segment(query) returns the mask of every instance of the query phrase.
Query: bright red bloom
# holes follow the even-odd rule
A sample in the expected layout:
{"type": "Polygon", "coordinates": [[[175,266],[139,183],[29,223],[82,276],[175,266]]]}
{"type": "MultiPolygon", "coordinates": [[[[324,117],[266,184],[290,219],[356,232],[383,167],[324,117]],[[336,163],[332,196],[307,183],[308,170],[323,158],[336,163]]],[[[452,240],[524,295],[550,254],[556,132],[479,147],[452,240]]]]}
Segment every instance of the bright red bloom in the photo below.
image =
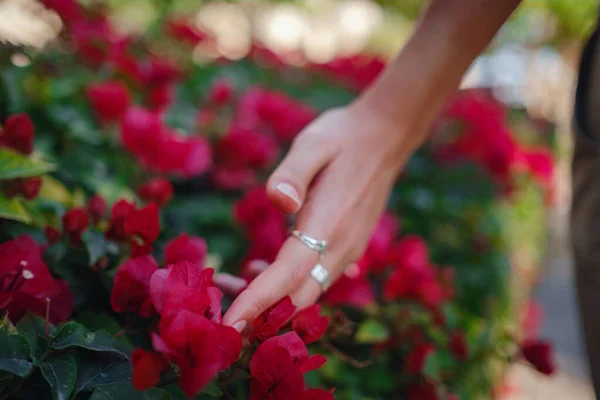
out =
{"type": "Polygon", "coordinates": [[[66,22],[78,18],[80,13],[80,10],[76,0],[41,0],[45,7],[52,9],[66,22]]]}
{"type": "Polygon", "coordinates": [[[322,389],[311,389],[307,390],[303,393],[302,400],[334,400],[334,396],[332,392],[333,391],[329,391],[322,389]]]}
{"type": "Polygon", "coordinates": [[[362,257],[357,263],[361,272],[366,272],[370,270],[379,271],[390,265],[390,259],[389,254],[399,230],[399,220],[393,215],[386,212],[380,219],[372,234],[366,249],[362,257]]]}
{"type": "Polygon", "coordinates": [[[138,189],[138,193],[143,200],[148,201],[156,202],[161,207],[169,203],[173,195],[173,187],[170,181],[166,179],[162,178],[155,178],[145,184],[138,189]]]}
{"type": "Polygon", "coordinates": [[[424,381],[417,384],[412,384],[408,386],[406,392],[406,396],[407,400],[440,400],[440,395],[439,397],[438,391],[434,383],[429,381],[424,381]]]}
{"type": "Polygon", "coordinates": [[[427,245],[423,239],[416,235],[407,235],[394,246],[393,250],[391,250],[391,258],[393,262],[402,267],[414,269],[421,269],[427,267],[429,264],[429,254],[427,245]]]}
{"type": "Polygon", "coordinates": [[[125,218],[133,211],[135,211],[135,205],[132,203],[124,199],[121,199],[114,204],[112,208],[111,215],[110,224],[109,228],[106,233],[106,236],[115,240],[125,240],[127,236],[126,235],[124,227],[125,218]]]}
{"type": "Polygon", "coordinates": [[[214,104],[219,106],[231,101],[235,93],[235,89],[229,80],[225,79],[220,79],[213,84],[209,90],[208,98],[210,102],[214,104]]]}
{"type": "Polygon", "coordinates": [[[521,152],[522,162],[538,182],[545,186],[551,186],[554,173],[554,158],[552,154],[548,149],[542,148],[534,149],[521,152]]]}
{"type": "Polygon", "coordinates": [[[359,307],[364,307],[375,302],[375,293],[370,281],[363,275],[353,278],[351,278],[343,274],[329,289],[325,294],[322,300],[327,304],[334,307],[338,306],[347,305],[359,307]]]}
{"type": "Polygon", "coordinates": [[[132,379],[132,384],[135,389],[139,391],[143,391],[149,389],[159,383],[161,374],[169,369],[169,362],[160,354],[140,349],[136,349],[131,356],[131,360],[133,368],[132,379]]]}
{"type": "Polygon", "coordinates": [[[466,360],[469,355],[469,350],[467,341],[464,332],[457,331],[451,334],[450,340],[449,347],[452,354],[459,360],[466,360]]]}
{"type": "Polygon", "coordinates": [[[167,34],[178,40],[194,45],[205,40],[209,36],[192,25],[191,25],[184,19],[172,19],[166,22],[166,30],[167,34]]]}
{"type": "Polygon", "coordinates": [[[174,264],[183,261],[187,261],[195,265],[199,268],[203,268],[208,249],[206,242],[203,238],[193,236],[191,237],[184,233],[177,237],[166,243],[164,261],[165,265],[174,264]]]}
{"type": "Polygon", "coordinates": [[[153,274],[158,269],[158,265],[155,259],[151,256],[143,256],[132,258],[128,260],[120,266],[114,279],[114,283],[111,298],[111,306],[115,312],[123,313],[127,312],[136,313],[143,317],[150,317],[156,314],[149,294],[150,280],[153,274]]]}
{"type": "Polygon", "coordinates": [[[96,223],[102,219],[105,216],[107,207],[106,201],[102,197],[98,195],[93,195],[88,201],[86,208],[87,212],[91,215],[94,222],[96,223]]]}
{"type": "Polygon", "coordinates": [[[299,311],[292,321],[292,329],[295,331],[305,344],[309,344],[317,341],[325,334],[330,322],[330,318],[325,316],[320,316],[320,305],[316,304],[299,311]]]}
{"type": "Polygon", "coordinates": [[[219,165],[214,168],[212,175],[213,181],[216,187],[223,190],[232,190],[245,189],[257,184],[257,174],[253,168],[241,166],[219,165]]]}
{"type": "Polygon", "coordinates": [[[44,232],[49,245],[55,244],[56,243],[60,241],[62,235],[61,231],[57,228],[53,226],[45,226],[44,228],[44,232]]]}
{"type": "Polygon", "coordinates": [[[435,351],[434,345],[430,343],[422,343],[413,348],[407,356],[406,359],[406,365],[408,372],[414,374],[418,374],[422,372],[425,366],[426,361],[429,356],[435,351]]]}
{"type": "Polygon", "coordinates": [[[292,316],[296,309],[292,302],[290,297],[286,296],[277,303],[267,309],[253,321],[252,325],[254,329],[249,339],[251,343],[267,339],[276,335],[281,328],[292,316]]]}
{"type": "Polygon", "coordinates": [[[124,234],[131,239],[132,247],[132,253],[134,256],[147,254],[152,251],[152,245],[157,238],[160,232],[160,218],[158,206],[154,203],[149,203],[147,206],[139,210],[133,210],[126,216],[123,223],[124,234]]]}
{"type": "Polygon", "coordinates": [[[235,204],[234,213],[235,219],[241,224],[248,227],[259,225],[266,220],[278,217],[281,217],[281,221],[284,221],[283,217],[276,207],[271,203],[268,197],[264,186],[259,186],[245,193],[243,198],[235,204]]]}
{"type": "Polygon", "coordinates": [[[82,208],[73,208],[65,213],[62,218],[63,230],[65,233],[73,243],[80,243],[81,239],[81,234],[88,228],[89,224],[89,216],[87,212],[82,208]]]}
{"type": "Polygon", "coordinates": [[[109,81],[104,83],[90,84],[87,88],[87,96],[97,116],[104,122],[112,122],[119,121],[128,109],[131,101],[131,96],[128,88],[120,82],[116,81],[109,81]]]}
{"type": "Polygon", "coordinates": [[[327,360],[323,355],[314,355],[310,358],[304,344],[295,332],[290,332],[285,334],[268,339],[257,348],[250,361],[251,380],[250,385],[250,400],[302,400],[304,391],[304,379],[303,374],[321,367],[327,360]]]}
{"type": "Polygon", "coordinates": [[[175,82],[181,75],[181,73],[177,66],[168,60],[154,56],[148,61],[141,66],[141,79],[146,86],[155,87],[175,82]]]}
{"type": "Polygon", "coordinates": [[[73,297],[65,281],[58,280],[53,277],[42,259],[42,250],[31,237],[23,235],[0,245],[0,307],[7,310],[10,320],[15,323],[29,311],[43,317],[45,316],[48,298],[50,302],[50,323],[58,323],[64,321],[71,315],[73,308],[73,297]]]}
{"type": "Polygon", "coordinates": [[[151,110],[155,112],[161,112],[168,108],[169,105],[172,104],[174,97],[174,92],[175,88],[170,84],[162,84],[150,88],[147,95],[147,99],[148,105],[151,110]]]}
{"type": "Polygon", "coordinates": [[[524,358],[537,370],[543,374],[548,375],[553,375],[556,369],[553,358],[553,346],[548,342],[540,340],[527,340],[521,344],[521,351],[524,358]]]}
{"type": "Polygon", "coordinates": [[[276,158],[278,149],[277,145],[273,139],[255,130],[250,129],[234,124],[229,129],[228,133],[217,143],[215,153],[219,161],[227,165],[242,165],[254,168],[263,168],[269,166],[276,158]]]}
{"type": "Polygon", "coordinates": [[[33,143],[35,132],[35,128],[29,116],[25,114],[16,114],[7,118],[5,122],[2,130],[0,130],[0,145],[8,147],[16,151],[27,155],[33,153],[33,143]]]}
{"type": "Polygon", "coordinates": [[[182,390],[188,397],[192,397],[196,394],[221,371],[231,366],[238,359],[242,345],[241,334],[231,327],[218,324],[201,315],[184,309],[169,318],[162,318],[159,327],[159,333],[152,336],[154,348],[179,367],[180,373],[179,383],[182,390]]]}

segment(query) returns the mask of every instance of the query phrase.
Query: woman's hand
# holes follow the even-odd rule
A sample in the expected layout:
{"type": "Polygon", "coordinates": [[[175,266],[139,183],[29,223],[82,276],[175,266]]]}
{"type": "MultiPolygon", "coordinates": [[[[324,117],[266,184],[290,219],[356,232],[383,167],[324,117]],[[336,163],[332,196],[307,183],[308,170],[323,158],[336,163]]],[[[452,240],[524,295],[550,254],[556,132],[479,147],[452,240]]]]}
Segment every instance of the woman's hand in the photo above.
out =
{"type": "Polygon", "coordinates": [[[269,179],[267,189],[270,200],[284,213],[297,213],[296,229],[314,238],[327,241],[327,249],[320,262],[318,253],[308,248],[294,236],[287,239],[274,263],[258,276],[236,299],[222,321],[241,330],[267,308],[289,294],[297,308],[302,309],[314,303],[322,293],[321,287],[309,274],[318,261],[329,271],[330,282],[335,281],[345,269],[360,257],[380,216],[384,210],[390,190],[399,172],[416,145],[410,145],[407,134],[384,117],[379,116],[363,104],[356,103],[351,106],[327,111],[306,128],[295,140],[288,154],[269,179]]]}

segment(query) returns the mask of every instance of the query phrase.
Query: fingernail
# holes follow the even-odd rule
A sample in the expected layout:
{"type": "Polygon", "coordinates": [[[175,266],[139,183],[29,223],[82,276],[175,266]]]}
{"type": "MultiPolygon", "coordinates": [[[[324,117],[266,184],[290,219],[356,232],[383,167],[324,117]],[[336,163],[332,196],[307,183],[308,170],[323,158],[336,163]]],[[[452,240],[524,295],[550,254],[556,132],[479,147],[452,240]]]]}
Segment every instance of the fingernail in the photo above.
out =
{"type": "Polygon", "coordinates": [[[295,188],[291,185],[287,183],[280,183],[276,185],[276,189],[291,199],[299,205],[301,205],[301,200],[299,195],[295,188]]]}
{"type": "Polygon", "coordinates": [[[238,332],[242,332],[245,327],[246,327],[247,323],[246,321],[242,320],[240,320],[232,325],[232,327],[238,331],[238,332]]]}

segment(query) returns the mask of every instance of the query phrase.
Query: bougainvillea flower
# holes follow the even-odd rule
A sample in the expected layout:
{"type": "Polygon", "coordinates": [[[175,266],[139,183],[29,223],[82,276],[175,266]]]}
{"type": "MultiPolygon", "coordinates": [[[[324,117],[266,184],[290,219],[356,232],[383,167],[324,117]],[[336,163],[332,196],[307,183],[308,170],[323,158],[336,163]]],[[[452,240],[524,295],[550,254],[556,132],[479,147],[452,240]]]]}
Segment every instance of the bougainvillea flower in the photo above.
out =
{"type": "Polygon", "coordinates": [[[151,112],[140,107],[130,107],[125,114],[122,120],[121,127],[121,138],[125,148],[137,156],[141,156],[153,151],[163,132],[162,122],[159,115],[151,112]]]}
{"type": "Polygon", "coordinates": [[[169,362],[160,354],[142,349],[136,349],[131,356],[131,360],[133,369],[132,374],[132,385],[136,390],[143,391],[149,389],[159,383],[161,374],[169,369],[169,362]]]}
{"type": "Polygon", "coordinates": [[[144,200],[150,202],[155,202],[158,206],[162,207],[169,203],[173,196],[173,187],[171,183],[168,179],[162,178],[155,178],[146,183],[139,188],[138,191],[139,196],[144,200]]]}
{"type": "Polygon", "coordinates": [[[107,207],[106,201],[102,197],[98,195],[93,195],[88,201],[86,207],[87,212],[91,215],[94,222],[96,223],[101,220],[105,216],[107,207]]]}
{"type": "Polygon", "coordinates": [[[233,97],[235,93],[235,89],[230,81],[226,79],[219,79],[214,83],[209,90],[208,97],[209,101],[213,104],[219,106],[229,102],[233,97]]]}
{"type": "Polygon", "coordinates": [[[359,307],[363,307],[367,306],[375,301],[375,293],[370,281],[366,277],[361,275],[357,277],[352,278],[342,275],[329,289],[325,294],[322,300],[327,304],[334,307],[338,306],[347,305],[359,307]]]}
{"type": "Polygon", "coordinates": [[[168,35],[178,40],[194,45],[199,43],[205,40],[208,36],[207,34],[201,31],[184,19],[172,19],[166,22],[165,30],[168,35]]]}
{"type": "Polygon", "coordinates": [[[148,86],[154,87],[166,84],[172,83],[181,77],[181,72],[177,66],[169,60],[159,57],[155,55],[142,65],[141,72],[141,76],[144,84],[148,86]]]}
{"type": "Polygon", "coordinates": [[[407,387],[406,392],[406,396],[407,400],[440,400],[441,398],[438,393],[436,386],[433,382],[427,381],[423,381],[423,382],[412,384],[407,387]]]}
{"type": "Polygon", "coordinates": [[[423,343],[419,344],[410,351],[406,358],[406,366],[408,372],[414,374],[418,374],[422,372],[425,366],[426,361],[429,356],[435,351],[434,345],[430,343],[423,343]]]}
{"type": "Polygon", "coordinates": [[[113,206],[111,212],[110,224],[108,229],[106,233],[106,236],[115,240],[125,240],[127,236],[125,232],[124,223],[127,216],[133,211],[135,211],[135,204],[132,203],[124,199],[120,199],[113,206]]]}
{"type": "Polygon", "coordinates": [[[385,213],[380,219],[372,234],[366,249],[361,258],[357,263],[361,273],[373,270],[378,271],[388,266],[390,262],[389,255],[399,229],[399,223],[397,218],[391,214],[385,213]]]}
{"type": "Polygon", "coordinates": [[[464,332],[457,331],[452,333],[450,339],[449,348],[451,352],[455,357],[456,359],[461,360],[466,360],[469,355],[469,350],[467,341],[464,332]]]}
{"type": "Polygon", "coordinates": [[[416,235],[407,235],[395,245],[390,254],[391,260],[393,262],[397,265],[408,268],[419,269],[429,266],[429,254],[427,245],[423,239],[416,235]]]}
{"type": "Polygon", "coordinates": [[[260,186],[246,192],[242,198],[235,204],[234,211],[234,218],[241,224],[248,227],[260,224],[267,219],[271,219],[273,215],[280,215],[280,213],[276,207],[271,203],[267,195],[266,189],[264,186],[260,186]]]}
{"type": "Polygon", "coordinates": [[[257,181],[257,175],[256,171],[249,167],[242,166],[220,165],[216,165],[212,172],[212,178],[216,187],[223,190],[234,190],[245,189],[256,185],[257,181]]]}
{"type": "Polygon", "coordinates": [[[533,177],[545,187],[550,186],[554,175],[554,158],[552,154],[548,149],[542,148],[539,148],[521,152],[521,161],[527,169],[533,176],[533,177]]]}
{"type": "Polygon", "coordinates": [[[14,197],[19,195],[23,196],[27,200],[31,200],[35,199],[38,195],[41,188],[42,182],[41,177],[31,177],[29,178],[19,178],[10,180],[6,180],[2,182],[2,189],[6,197],[14,197]]]}
{"type": "Polygon", "coordinates": [[[207,246],[206,242],[203,238],[194,236],[189,237],[187,233],[184,233],[166,243],[164,261],[165,265],[175,264],[181,261],[187,261],[195,265],[199,268],[203,268],[204,266],[207,253],[207,246]]]}
{"type": "Polygon", "coordinates": [[[134,256],[147,254],[152,251],[152,245],[157,238],[160,232],[160,219],[158,206],[154,203],[149,203],[147,206],[139,210],[133,210],[124,218],[123,226],[125,235],[130,238],[132,246],[132,253],[134,256]]]}
{"type": "Polygon", "coordinates": [[[158,271],[158,265],[155,259],[151,256],[142,256],[129,259],[120,266],[114,278],[114,283],[111,298],[111,306],[115,312],[123,313],[128,312],[136,313],[143,317],[150,317],[156,314],[149,292],[150,280],[154,272],[158,271]]]}
{"type": "Polygon", "coordinates": [[[251,343],[253,342],[262,341],[276,335],[281,328],[292,316],[296,309],[292,302],[290,297],[286,296],[278,302],[267,309],[253,321],[252,325],[254,329],[249,339],[251,343]]]}
{"type": "Polygon", "coordinates": [[[150,88],[147,94],[147,102],[150,109],[155,112],[162,112],[169,107],[168,106],[172,104],[174,97],[175,88],[170,84],[162,84],[150,88]]]}
{"type": "Polygon", "coordinates": [[[0,144],[26,155],[31,154],[33,150],[33,141],[35,133],[35,128],[29,116],[25,114],[16,114],[7,118],[4,122],[3,127],[0,131],[0,144]]]}
{"type": "Polygon", "coordinates": [[[309,344],[318,341],[324,334],[329,326],[330,318],[325,316],[320,316],[320,305],[316,304],[299,311],[292,321],[292,329],[295,331],[305,344],[309,344]]]}
{"type": "Polygon", "coordinates": [[[47,8],[52,9],[65,21],[73,20],[79,17],[80,11],[79,7],[76,0],[42,0],[42,2],[47,8]]]}
{"type": "Polygon", "coordinates": [[[0,244],[0,304],[7,310],[10,320],[15,323],[29,311],[44,317],[46,313],[47,303],[49,300],[50,322],[57,323],[64,321],[71,315],[73,308],[73,297],[65,281],[54,279],[42,259],[41,249],[30,236],[23,235],[11,240],[0,244]]]}
{"type": "Polygon", "coordinates": [[[332,391],[328,391],[324,389],[309,389],[304,392],[302,396],[302,400],[334,400],[334,396],[332,391]]]}
{"type": "Polygon", "coordinates": [[[250,400],[266,399],[271,400],[302,400],[304,391],[304,381],[303,374],[312,370],[317,369],[328,360],[321,355],[309,356],[305,345],[295,332],[290,332],[285,334],[268,339],[257,348],[250,361],[251,380],[250,385],[250,400]]]}
{"type": "Polygon", "coordinates": [[[162,353],[165,357],[178,366],[180,371],[179,386],[188,397],[193,397],[215,377],[217,373],[231,366],[238,359],[242,345],[241,334],[231,327],[218,324],[199,314],[186,310],[182,310],[173,317],[161,321],[159,328],[159,334],[154,334],[152,339],[155,350],[162,353]]]}
{"type": "Polygon", "coordinates": [[[115,122],[120,120],[127,110],[131,101],[131,96],[128,88],[120,82],[116,81],[109,81],[102,83],[90,84],[87,88],[87,95],[93,109],[97,116],[104,122],[115,122]]]}
{"type": "Polygon", "coordinates": [[[44,232],[49,245],[55,244],[56,243],[60,241],[62,235],[61,231],[57,228],[53,226],[45,226],[44,228],[44,232]]]}
{"type": "Polygon", "coordinates": [[[546,375],[552,375],[555,371],[555,366],[553,358],[553,350],[552,345],[548,342],[540,340],[526,340],[521,345],[521,351],[524,358],[539,372],[546,375]]]}
{"type": "Polygon", "coordinates": [[[219,161],[228,165],[245,165],[254,168],[263,168],[268,166],[275,160],[278,151],[278,147],[275,141],[268,136],[249,128],[234,123],[229,129],[226,135],[216,144],[215,155],[219,161]]]}
{"type": "Polygon", "coordinates": [[[89,215],[84,209],[80,208],[74,208],[64,213],[62,218],[63,230],[72,242],[77,243],[81,242],[81,234],[88,228],[89,224],[89,215]]]}

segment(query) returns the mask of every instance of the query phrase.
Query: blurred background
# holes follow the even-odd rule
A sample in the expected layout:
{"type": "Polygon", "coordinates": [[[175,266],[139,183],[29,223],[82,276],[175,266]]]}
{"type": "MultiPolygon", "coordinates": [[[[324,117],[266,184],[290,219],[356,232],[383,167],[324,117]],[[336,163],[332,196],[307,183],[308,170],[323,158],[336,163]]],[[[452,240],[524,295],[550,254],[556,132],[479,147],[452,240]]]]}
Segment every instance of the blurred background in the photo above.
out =
{"type": "MultiPolygon", "coordinates": [[[[556,182],[556,202],[550,218],[551,233],[545,256],[544,270],[535,289],[535,296],[544,310],[544,320],[541,334],[555,342],[560,373],[552,378],[541,377],[520,366],[513,367],[503,395],[507,399],[592,399],[579,330],[572,276],[572,264],[568,249],[567,218],[570,202],[569,166],[571,149],[571,119],[577,68],[581,48],[596,23],[598,0],[525,0],[519,10],[499,34],[486,53],[477,59],[463,81],[463,88],[484,88],[513,109],[524,111],[534,120],[555,131],[558,152],[556,182]]],[[[109,3],[113,25],[123,33],[142,33],[156,28],[154,23],[167,8],[194,21],[198,28],[211,34],[216,40],[210,43],[200,42],[193,51],[193,60],[201,65],[222,56],[231,60],[243,59],[250,51],[254,42],[278,54],[287,64],[301,66],[306,62],[323,63],[339,58],[367,52],[389,59],[399,50],[410,34],[424,2],[420,0],[309,0],[285,1],[115,0],[100,2],[88,0],[82,4],[109,3]]],[[[62,25],[60,18],[36,0],[0,0],[0,50],[21,46],[41,50],[61,33],[62,25]]],[[[11,62],[16,65],[25,65],[30,61],[26,53],[11,53],[11,62]]]]}

